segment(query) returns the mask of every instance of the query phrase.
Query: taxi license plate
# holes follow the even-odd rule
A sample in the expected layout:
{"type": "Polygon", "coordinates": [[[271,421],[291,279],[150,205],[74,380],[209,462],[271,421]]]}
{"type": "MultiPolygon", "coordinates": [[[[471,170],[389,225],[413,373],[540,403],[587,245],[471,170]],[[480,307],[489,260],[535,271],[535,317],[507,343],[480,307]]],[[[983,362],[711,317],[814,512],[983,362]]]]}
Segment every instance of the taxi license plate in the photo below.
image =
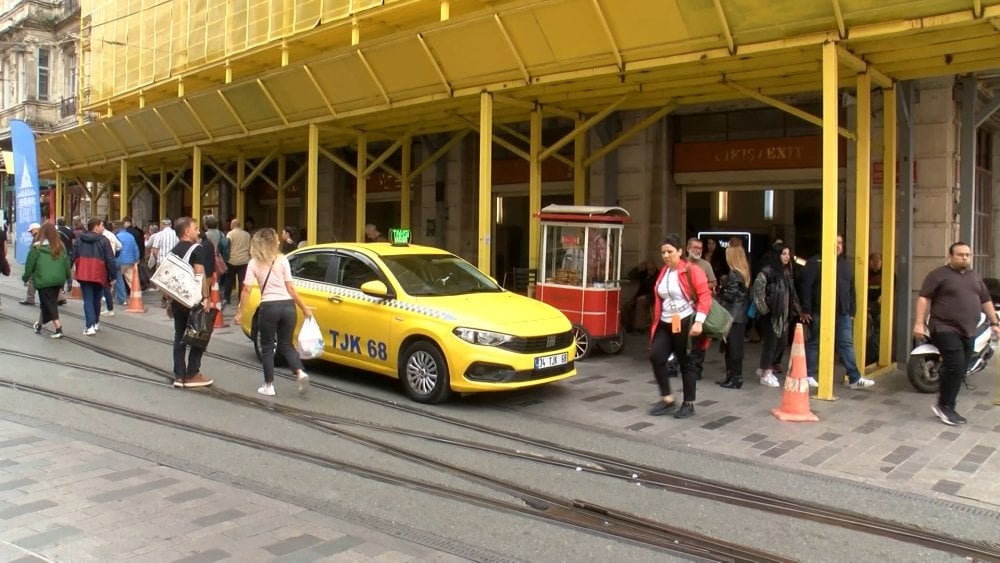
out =
{"type": "Polygon", "coordinates": [[[546,356],[536,357],[534,363],[536,370],[549,368],[566,364],[568,361],[568,354],[564,352],[564,353],[546,356]]]}

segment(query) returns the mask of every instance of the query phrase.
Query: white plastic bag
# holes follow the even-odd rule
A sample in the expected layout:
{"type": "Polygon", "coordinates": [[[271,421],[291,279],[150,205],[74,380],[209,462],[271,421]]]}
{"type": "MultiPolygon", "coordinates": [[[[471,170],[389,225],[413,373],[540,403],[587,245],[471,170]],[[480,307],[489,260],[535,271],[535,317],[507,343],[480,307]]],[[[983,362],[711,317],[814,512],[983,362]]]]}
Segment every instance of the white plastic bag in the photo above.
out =
{"type": "Polygon", "coordinates": [[[297,338],[297,350],[301,359],[305,360],[318,358],[322,353],[324,349],[324,337],[315,317],[308,317],[304,321],[297,338]]]}

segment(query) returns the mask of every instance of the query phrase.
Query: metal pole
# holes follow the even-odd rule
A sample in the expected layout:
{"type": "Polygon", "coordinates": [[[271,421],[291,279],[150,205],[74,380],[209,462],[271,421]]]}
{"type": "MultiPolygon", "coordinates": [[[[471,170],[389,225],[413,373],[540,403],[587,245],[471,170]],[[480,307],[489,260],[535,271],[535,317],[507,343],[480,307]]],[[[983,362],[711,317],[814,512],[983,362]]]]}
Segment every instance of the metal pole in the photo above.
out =
{"type": "MultiPolygon", "coordinates": [[[[959,239],[971,245],[975,244],[974,235],[976,164],[976,131],[975,108],[977,96],[977,78],[973,75],[963,77],[961,84],[960,171],[960,216],[959,239]]],[[[978,249],[974,248],[974,254],[978,249]]],[[[975,263],[973,257],[973,268],[975,263]]]]}
{"type": "Polygon", "coordinates": [[[202,179],[203,175],[202,162],[202,150],[200,146],[194,146],[193,151],[192,176],[192,217],[201,224],[202,198],[202,179]]]}
{"type": "Polygon", "coordinates": [[[480,98],[480,128],[479,161],[478,225],[478,268],[487,275],[491,274],[491,226],[492,168],[493,96],[488,92],[482,92],[480,98]]]}
{"type": "Polygon", "coordinates": [[[240,152],[237,157],[236,185],[236,215],[241,227],[245,227],[246,213],[245,171],[246,163],[246,158],[244,153],[240,152]]]}
{"type": "Polygon", "coordinates": [[[871,127],[871,78],[868,72],[857,75],[856,129],[857,139],[855,156],[856,160],[856,191],[854,248],[856,303],[856,319],[854,329],[854,339],[858,365],[863,369],[867,364],[866,354],[868,301],[867,297],[868,277],[868,257],[870,249],[869,235],[871,226],[870,209],[871,187],[870,183],[871,127]]]}
{"type": "Polygon", "coordinates": [[[127,161],[124,159],[120,161],[120,189],[119,212],[119,219],[122,219],[129,214],[128,210],[129,200],[128,169],[127,161]]]}
{"type": "MultiPolygon", "coordinates": [[[[590,132],[585,132],[574,139],[574,145],[574,205],[586,205],[586,179],[585,174],[587,169],[584,165],[586,149],[586,142],[590,132]]],[[[578,129],[585,123],[581,118],[575,121],[575,128],[578,129]]]]}
{"type": "Polygon", "coordinates": [[[357,161],[356,165],[357,169],[356,182],[356,230],[355,237],[357,242],[365,242],[367,184],[367,175],[366,171],[368,166],[367,157],[367,135],[363,133],[358,136],[357,142],[358,146],[357,161]]]}
{"type": "Polygon", "coordinates": [[[277,185],[277,191],[276,202],[277,210],[276,214],[277,230],[280,234],[282,232],[286,223],[286,189],[285,185],[287,172],[287,157],[283,154],[278,156],[277,185]]]}
{"type": "MultiPolygon", "coordinates": [[[[895,305],[892,292],[887,292],[885,287],[892,287],[897,276],[896,252],[897,176],[897,98],[895,88],[883,89],[884,120],[883,139],[883,193],[882,214],[883,231],[882,238],[883,256],[880,334],[878,367],[888,367],[891,363],[892,329],[891,322],[894,315],[895,305]]],[[[903,160],[901,170],[904,177],[911,178],[912,165],[908,155],[903,160]]],[[[909,296],[905,294],[905,299],[909,301],[909,296]]]]}
{"type": "Polygon", "coordinates": [[[836,42],[825,42],[822,49],[823,89],[822,93],[823,115],[823,169],[822,196],[823,208],[821,234],[821,280],[818,372],[819,386],[817,398],[824,400],[836,400],[833,392],[834,358],[836,273],[837,257],[835,253],[835,244],[837,233],[838,205],[838,168],[839,164],[838,129],[839,108],[838,85],[838,58],[836,42]]]}
{"type": "Polygon", "coordinates": [[[412,212],[411,207],[411,186],[412,180],[411,176],[412,160],[412,138],[408,135],[404,138],[401,148],[401,208],[400,227],[406,229],[411,229],[411,216],[412,212]]]}
{"type": "MultiPolygon", "coordinates": [[[[538,214],[541,208],[541,200],[542,182],[539,155],[541,151],[542,139],[542,110],[537,107],[531,112],[530,119],[529,161],[529,252],[528,265],[529,271],[533,271],[538,267],[539,249],[541,226],[538,214]]],[[[535,284],[529,281],[528,296],[534,296],[535,284]]]]}
{"type": "MultiPolygon", "coordinates": [[[[894,90],[890,89],[892,100],[886,99],[887,108],[896,108],[894,115],[902,115],[903,119],[898,122],[901,178],[896,207],[896,224],[898,231],[907,235],[899,237],[895,247],[894,294],[895,299],[893,320],[895,333],[896,360],[904,363],[910,354],[913,305],[912,287],[913,283],[913,254],[910,233],[913,233],[913,199],[914,189],[913,166],[913,106],[912,83],[903,82],[897,84],[894,90]]],[[[892,333],[892,329],[887,324],[887,319],[883,318],[883,335],[882,346],[888,350],[892,344],[885,335],[892,333]]],[[[891,361],[891,357],[883,360],[887,366],[891,361]]],[[[883,269],[883,280],[886,274],[883,269]]],[[[887,314],[883,310],[883,317],[887,314]]]]}
{"type": "Polygon", "coordinates": [[[319,130],[317,124],[310,124],[308,132],[307,179],[306,212],[307,234],[307,244],[312,245],[317,243],[318,213],[318,177],[319,155],[319,130]]]}

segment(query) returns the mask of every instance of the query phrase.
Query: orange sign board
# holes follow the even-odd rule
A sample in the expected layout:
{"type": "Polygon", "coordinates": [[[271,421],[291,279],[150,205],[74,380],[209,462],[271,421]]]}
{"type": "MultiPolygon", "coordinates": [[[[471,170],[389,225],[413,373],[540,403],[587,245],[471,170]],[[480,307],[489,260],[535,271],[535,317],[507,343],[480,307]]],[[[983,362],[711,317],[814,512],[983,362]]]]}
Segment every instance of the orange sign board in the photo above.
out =
{"type": "MultiPolygon", "coordinates": [[[[677,143],[674,150],[674,172],[699,172],[817,168],[822,168],[822,138],[818,136],[794,137],[708,142],[677,143]]],[[[845,161],[845,142],[841,138],[839,154],[839,163],[842,167],[845,161]]]]}

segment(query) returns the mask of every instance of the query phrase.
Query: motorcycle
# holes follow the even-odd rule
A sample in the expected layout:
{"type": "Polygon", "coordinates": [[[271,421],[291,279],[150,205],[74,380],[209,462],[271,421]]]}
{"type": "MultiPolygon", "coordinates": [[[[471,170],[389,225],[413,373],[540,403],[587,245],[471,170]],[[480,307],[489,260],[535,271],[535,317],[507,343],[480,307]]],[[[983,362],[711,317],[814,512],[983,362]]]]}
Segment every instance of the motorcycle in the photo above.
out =
{"type": "MultiPolygon", "coordinates": [[[[935,393],[939,391],[941,361],[940,352],[934,344],[927,340],[923,342],[916,342],[907,364],[907,371],[908,379],[915,389],[923,393],[935,393]]],[[[976,329],[973,346],[973,352],[970,364],[965,374],[966,378],[983,370],[998,348],[998,342],[992,338],[992,332],[985,314],[981,313],[976,329]]],[[[1000,312],[1000,306],[994,301],[994,307],[1000,312]]]]}

